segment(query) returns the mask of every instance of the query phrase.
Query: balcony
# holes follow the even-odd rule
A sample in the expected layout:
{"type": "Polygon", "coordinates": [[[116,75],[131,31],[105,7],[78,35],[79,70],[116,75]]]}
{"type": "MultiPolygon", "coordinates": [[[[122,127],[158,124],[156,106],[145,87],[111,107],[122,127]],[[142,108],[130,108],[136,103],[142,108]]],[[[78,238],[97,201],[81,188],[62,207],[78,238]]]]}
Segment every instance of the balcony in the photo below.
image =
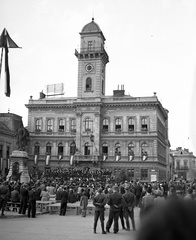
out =
{"type": "Polygon", "coordinates": [[[174,169],[180,171],[188,171],[189,169],[189,167],[187,166],[178,166],[174,169]]]}

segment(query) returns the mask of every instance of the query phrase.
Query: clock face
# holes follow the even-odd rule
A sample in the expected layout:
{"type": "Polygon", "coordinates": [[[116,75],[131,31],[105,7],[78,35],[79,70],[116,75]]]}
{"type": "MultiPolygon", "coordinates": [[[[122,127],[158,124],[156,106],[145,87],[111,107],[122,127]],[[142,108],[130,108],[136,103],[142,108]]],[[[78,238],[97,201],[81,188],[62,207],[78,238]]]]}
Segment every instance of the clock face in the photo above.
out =
{"type": "Polygon", "coordinates": [[[91,72],[93,69],[93,65],[91,64],[87,64],[85,67],[85,68],[87,72],[91,72]]]}

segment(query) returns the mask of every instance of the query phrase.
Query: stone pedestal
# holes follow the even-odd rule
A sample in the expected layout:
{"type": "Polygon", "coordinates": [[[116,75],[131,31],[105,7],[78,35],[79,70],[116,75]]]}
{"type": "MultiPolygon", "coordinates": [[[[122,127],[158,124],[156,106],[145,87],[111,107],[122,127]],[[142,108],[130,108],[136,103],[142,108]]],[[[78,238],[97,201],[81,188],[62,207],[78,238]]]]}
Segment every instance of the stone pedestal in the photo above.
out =
{"type": "Polygon", "coordinates": [[[21,173],[20,180],[20,182],[28,183],[30,180],[29,174],[28,171],[28,163],[27,165],[28,160],[28,156],[27,152],[23,151],[16,150],[14,151],[13,151],[11,156],[10,157],[10,165],[9,172],[7,176],[7,180],[8,179],[12,176],[13,170],[13,166],[15,162],[18,162],[19,164],[19,173],[21,173]]]}

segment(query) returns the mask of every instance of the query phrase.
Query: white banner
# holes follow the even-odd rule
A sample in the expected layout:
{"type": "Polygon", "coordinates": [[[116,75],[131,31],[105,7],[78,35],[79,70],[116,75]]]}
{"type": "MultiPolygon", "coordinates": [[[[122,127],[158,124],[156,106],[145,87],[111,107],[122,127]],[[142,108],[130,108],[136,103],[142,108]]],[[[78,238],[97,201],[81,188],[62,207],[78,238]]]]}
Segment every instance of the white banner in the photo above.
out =
{"type": "Polygon", "coordinates": [[[129,155],[129,161],[131,161],[135,158],[134,157],[133,155],[129,155]]]}
{"type": "Polygon", "coordinates": [[[106,161],[107,157],[107,155],[104,155],[103,157],[103,161],[106,161]]]}
{"type": "Polygon", "coordinates": [[[34,158],[34,164],[37,165],[38,155],[35,155],[34,158]]]}
{"type": "Polygon", "coordinates": [[[58,159],[60,160],[64,157],[62,155],[58,155],[58,159]]]}
{"type": "Polygon", "coordinates": [[[71,155],[70,158],[70,164],[72,167],[73,163],[73,157],[75,156],[71,155]]]}
{"type": "Polygon", "coordinates": [[[121,158],[121,156],[117,155],[116,156],[116,161],[119,161],[121,158]]]}
{"type": "Polygon", "coordinates": [[[46,158],[46,165],[48,166],[49,165],[49,161],[51,156],[49,155],[47,155],[46,158]]]}
{"type": "Polygon", "coordinates": [[[147,155],[143,155],[142,158],[143,161],[147,160],[147,155]]]}

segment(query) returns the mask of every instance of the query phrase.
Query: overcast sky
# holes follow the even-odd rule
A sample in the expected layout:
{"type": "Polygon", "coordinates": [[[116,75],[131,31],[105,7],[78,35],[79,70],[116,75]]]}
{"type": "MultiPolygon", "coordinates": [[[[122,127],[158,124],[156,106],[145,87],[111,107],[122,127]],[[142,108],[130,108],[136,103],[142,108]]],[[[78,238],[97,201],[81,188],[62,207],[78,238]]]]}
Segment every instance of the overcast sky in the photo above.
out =
{"type": "Polygon", "coordinates": [[[47,84],[64,83],[65,87],[65,97],[77,97],[78,61],[74,54],[75,49],[79,49],[81,31],[84,25],[90,22],[93,16],[100,27],[106,39],[106,49],[110,60],[106,68],[106,95],[111,95],[118,85],[124,84],[125,93],[135,97],[153,96],[153,92],[157,92],[157,96],[164,108],[169,110],[169,137],[172,149],[178,147],[189,148],[196,156],[196,79],[196,0],[190,0],[16,0],[0,0],[0,33],[5,27],[11,37],[22,49],[9,49],[9,62],[11,78],[11,98],[5,97],[4,90],[4,79],[0,78],[0,113],[6,113],[10,108],[10,112],[22,116],[24,125],[27,126],[28,110],[25,106],[32,95],[34,100],[39,98],[39,92],[45,89],[47,84]]]}

